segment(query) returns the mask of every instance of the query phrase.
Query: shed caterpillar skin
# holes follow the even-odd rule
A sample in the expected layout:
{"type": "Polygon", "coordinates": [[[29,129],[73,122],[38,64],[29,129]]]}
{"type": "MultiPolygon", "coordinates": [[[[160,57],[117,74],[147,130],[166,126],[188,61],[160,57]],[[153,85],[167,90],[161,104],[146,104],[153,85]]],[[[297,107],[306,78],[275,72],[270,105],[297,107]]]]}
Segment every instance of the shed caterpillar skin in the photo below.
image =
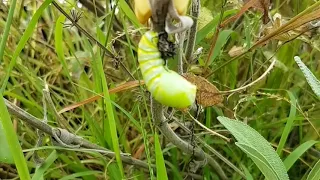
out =
{"type": "Polygon", "coordinates": [[[186,108],[193,104],[195,100],[196,94],[196,86],[191,83],[174,71],[170,70],[164,65],[164,61],[161,57],[161,53],[159,51],[157,46],[158,42],[158,33],[151,31],[147,31],[142,37],[139,43],[138,54],[139,66],[143,76],[147,89],[157,101],[164,105],[171,107],[178,108],[186,108]]]}

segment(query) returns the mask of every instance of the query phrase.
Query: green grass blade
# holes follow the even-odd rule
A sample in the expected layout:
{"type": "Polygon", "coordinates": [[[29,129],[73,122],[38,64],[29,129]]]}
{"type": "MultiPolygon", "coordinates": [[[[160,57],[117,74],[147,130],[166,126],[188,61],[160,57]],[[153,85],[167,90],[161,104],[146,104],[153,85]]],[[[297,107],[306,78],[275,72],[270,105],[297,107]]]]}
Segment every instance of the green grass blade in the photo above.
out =
{"type": "Polygon", "coordinates": [[[0,140],[1,144],[0,149],[0,163],[14,164],[14,160],[12,155],[10,151],[9,145],[6,138],[3,126],[2,125],[1,120],[0,122],[0,140]]]}
{"type": "Polygon", "coordinates": [[[39,8],[34,15],[29,23],[27,28],[26,28],[24,33],[21,38],[15,50],[11,60],[4,79],[2,83],[1,83],[2,85],[0,91],[2,94],[5,89],[11,72],[16,63],[17,59],[19,56],[22,50],[25,46],[27,42],[32,35],[36,25],[39,19],[43,12],[49,5],[52,1],[53,0],[46,0],[39,8]]]}
{"type": "Polygon", "coordinates": [[[223,31],[219,33],[218,38],[215,45],[213,52],[213,54],[210,59],[208,63],[209,66],[218,56],[219,56],[221,52],[223,47],[226,43],[232,34],[235,33],[234,31],[230,30],[223,30],[223,31]]]}
{"type": "Polygon", "coordinates": [[[155,141],[155,149],[156,159],[157,175],[157,179],[166,180],[168,180],[166,169],[166,168],[162,152],[161,146],[159,140],[159,138],[157,133],[156,131],[154,135],[155,141]]]}
{"type": "Polygon", "coordinates": [[[72,82],[72,77],[71,79],[70,73],[68,69],[68,66],[64,56],[63,36],[63,24],[66,18],[64,15],[60,15],[56,22],[55,31],[55,49],[59,59],[63,67],[63,69],[70,82],[72,82]]]}
{"type": "Polygon", "coordinates": [[[315,164],[313,168],[309,174],[307,178],[307,180],[320,180],[320,158],[316,164],[315,164]]]}
{"type": "Polygon", "coordinates": [[[307,81],[316,95],[320,98],[320,82],[312,73],[305,64],[304,64],[299,56],[295,56],[294,59],[303,73],[307,81]]]}
{"type": "MultiPolygon", "coordinates": [[[[217,27],[220,17],[220,13],[219,13],[205,26],[197,32],[196,37],[196,45],[202,41],[207,35],[215,31],[216,26],[217,27]]],[[[228,10],[224,12],[223,17],[224,18],[228,16],[236,13],[238,11],[234,9],[232,10],[228,10]]]]}
{"type": "Polygon", "coordinates": [[[47,158],[44,162],[40,167],[37,167],[37,168],[34,175],[33,174],[32,180],[37,180],[41,178],[43,179],[43,175],[46,171],[54,162],[58,157],[58,155],[55,149],[47,158]]]}
{"type": "Polygon", "coordinates": [[[285,142],[286,142],[289,135],[293,126],[295,117],[296,117],[296,107],[297,101],[295,97],[291,92],[287,91],[290,97],[290,102],[291,106],[290,110],[289,117],[286,124],[282,134],[281,137],[277,150],[277,153],[280,157],[281,156],[283,148],[284,148],[285,142]]]}
{"type": "Polygon", "coordinates": [[[73,180],[78,178],[76,177],[81,177],[91,175],[100,174],[103,172],[99,171],[86,171],[84,172],[80,172],[69,175],[59,179],[60,180],[73,180]]]}
{"type": "Polygon", "coordinates": [[[1,64],[3,57],[5,48],[9,33],[12,22],[13,17],[16,4],[16,0],[12,0],[10,4],[10,7],[8,16],[6,20],[6,24],[5,27],[0,44],[0,64],[1,64]]]}
{"type": "Polygon", "coordinates": [[[125,14],[134,26],[137,29],[141,27],[141,26],[137,18],[134,13],[129,6],[125,0],[119,0],[119,6],[124,14],[125,14]]]}
{"type": "Polygon", "coordinates": [[[284,160],[284,164],[287,170],[288,171],[293,165],[302,155],[303,154],[310,148],[317,143],[319,143],[319,141],[310,140],[302,144],[298,147],[284,160]]]}
{"type": "Polygon", "coordinates": [[[104,119],[104,127],[105,135],[104,133],[105,139],[111,138],[106,136],[108,136],[107,130],[110,134],[111,135],[112,149],[115,153],[116,155],[116,160],[122,177],[124,177],[124,173],[122,163],[122,161],[120,157],[119,138],[117,134],[117,130],[116,125],[113,108],[110,97],[107,82],[102,63],[102,60],[98,54],[95,58],[96,58],[98,71],[99,73],[99,78],[102,85],[103,92],[104,98],[104,103],[106,111],[107,116],[104,119]]]}
{"type": "Polygon", "coordinates": [[[22,152],[22,149],[19,143],[18,138],[15,131],[14,130],[10,115],[5,104],[4,99],[2,95],[2,93],[0,93],[0,119],[5,133],[6,139],[9,145],[10,150],[13,156],[14,161],[19,174],[20,179],[27,180],[31,179],[30,178],[29,173],[26,161],[22,152]]]}

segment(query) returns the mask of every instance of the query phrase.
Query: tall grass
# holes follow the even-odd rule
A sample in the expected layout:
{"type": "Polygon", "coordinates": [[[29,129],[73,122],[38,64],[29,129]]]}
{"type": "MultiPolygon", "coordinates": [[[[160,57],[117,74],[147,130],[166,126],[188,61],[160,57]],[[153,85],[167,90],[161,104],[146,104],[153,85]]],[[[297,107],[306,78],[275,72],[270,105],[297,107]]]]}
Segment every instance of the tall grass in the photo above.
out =
{"type": "MultiPolygon", "coordinates": [[[[199,166],[196,173],[192,172],[193,155],[186,154],[165,139],[162,133],[154,130],[157,125],[153,124],[148,93],[143,85],[127,90],[112,92],[115,87],[135,79],[142,80],[137,63],[137,45],[146,28],[137,21],[132,8],[132,1],[112,1],[118,8],[105,10],[100,7],[110,7],[109,1],[95,1],[96,10],[85,7],[72,0],[63,3],[55,2],[70,15],[72,10],[83,14],[77,23],[98,42],[92,40],[76,27],[64,26],[69,22],[61,12],[52,4],[52,0],[39,1],[31,0],[30,4],[23,1],[21,6],[9,6],[0,2],[0,32],[1,36],[0,51],[0,73],[1,91],[4,97],[39,119],[43,118],[42,92],[45,82],[49,85],[50,93],[57,111],[94,96],[101,96],[98,100],[88,102],[78,108],[62,113],[64,124],[57,120],[53,109],[48,109],[48,125],[57,128],[66,128],[72,133],[115,152],[115,159],[110,159],[94,150],[89,153],[81,148],[76,151],[69,151],[62,148],[54,150],[49,137],[43,139],[43,148],[34,148],[38,137],[33,127],[8,114],[4,102],[0,103],[0,118],[10,145],[13,149],[8,149],[14,157],[16,166],[9,166],[0,161],[0,167],[6,170],[6,177],[0,172],[0,178],[19,178],[68,179],[120,179],[124,178],[145,179],[160,179],[168,176],[168,179],[184,179],[188,175],[195,178],[218,179],[219,175],[209,165],[199,166]],[[143,168],[121,162],[122,153],[145,162],[149,165],[143,168]],[[33,161],[34,149],[45,162],[40,166],[33,161]],[[104,16],[97,16],[101,10],[104,16]],[[122,28],[117,32],[118,25],[122,28]]],[[[254,9],[250,9],[240,17],[220,30],[219,36],[215,35],[217,24],[240,11],[241,3],[229,3],[221,9],[224,1],[202,0],[198,31],[196,37],[196,48],[203,47],[202,52],[196,57],[194,62],[184,64],[188,71],[205,77],[220,90],[225,91],[241,87],[255,80],[263,74],[272,60],[276,60],[276,65],[268,75],[260,81],[244,91],[226,95],[223,103],[217,106],[203,108],[197,119],[211,129],[225,136],[232,138],[229,132],[216,120],[219,115],[244,122],[264,137],[272,145],[283,162],[290,179],[307,179],[313,167],[319,168],[319,157],[320,101],[309,86],[307,81],[293,58],[298,55],[316,78],[320,79],[319,58],[319,29],[315,28],[296,38],[287,39],[302,32],[298,29],[284,34],[286,42],[280,42],[277,37],[247,52],[257,41],[264,37],[266,27],[273,28],[272,23],[266,25],[261,22],[262,14],[254,9]],[[211,41],[217,36],[214,49],[211,41]],[[210,48],[212,52],[209,60],[210,48]]],[[[240,148],[251,149],[245,146],[238,147],[234,142],[227,142],[208,133],[194,123],[183,112],[169,108],[165,114],[172,129],[187,142],[195,143],[218,162],[219,166],[230,179],[263,179],[263,175],[257,166],[240,148]]],[[[288,1],[273,1],[270,15],[281,13],[283,22],[297,18],[305,13],[313,13],[306,9],[316,3],[312,0],[294,0],[288,1]]],[[[175,69],[176,59],[172,59],[168,62],[170,68],[175,69]]],[[[317,171],[313,170],[309,178],[317,176],[317,171]]],[[[15,4],[14,0],[8,4],[15,4]]]]}

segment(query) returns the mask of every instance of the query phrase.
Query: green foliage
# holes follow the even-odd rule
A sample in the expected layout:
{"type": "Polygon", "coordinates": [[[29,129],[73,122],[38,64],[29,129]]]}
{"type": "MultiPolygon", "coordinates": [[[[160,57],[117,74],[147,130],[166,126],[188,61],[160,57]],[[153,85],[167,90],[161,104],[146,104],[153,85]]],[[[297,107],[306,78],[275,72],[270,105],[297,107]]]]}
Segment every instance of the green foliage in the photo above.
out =
{"type": "Polygon", "coordinates": [[[299,56],[295,56],[294,59],[303,73],[309,84],[316,95],[320,98],[320,82],[312,73],[302,61],[299,56]]]}
{"type": "Polygon", "coordinates": [[[166,168],[165,164],[161,147],[158,135],[156,131],[154,135],[155,143],[155,147],[156,159],[157,175],[157,179],[166,180],[168,179],[167,174],[166,168]]]}
{"type": "Polygon", "coordinates": [[[289,179],[284,166],[281,160],[269,143],[269,142],[262,137],[259,133],[249,126],[239,121],[230,119],[228,118],[219,116],[218,118],[219,122],[225,126],[236,138],[238,142],[235,144],[239,147],[252,159],[259,168],[264,175],[265,175],[266,179],[275,179],[282,180],[289,179]]]}
{"type": "Polygon", "coordinates": [[[302,155],[303,154],[310,148],[317,143],[319,143],[319,141],[310,140],[306,142],[305,142],[297,147],[293,152],[291,152],[289,156],[283,162],[285,166],[287,171],[291,168],[294,164],[302,155]]]}
{"type": "Polygon", "coordinates": [[[34,15],[30,21],[27,28],[25,29],[24,33],[15,50],[11,60],[8,68],[7,69],[6,75],[1,84],[2,84],[1,87],[0,92],[3,92],[6,87],[7,83],[8,80],[11,72],[16,63],[17,60],[21,52],[25,46],[29,38],[31,37],[39,18],[40,18],[43,12],[49,5],[52,1],[53,0],[46,0],[39,8],[34,15]]]}
{"type": "MultiPolygon", "coordinates": [[[[77,22],[86,32],[96,39],[112,53],[114,58],[104,56],[101,48],[83,32],[75,27],[64,27],[65,17],[50,1],[18,1],[12,18],[14,0],[0,2],[0,60],[0,83],[4,97],[39,119],[43,118],[42,91],[44,83],[48,84],[53,104],[58,111],[96,96],[101,98],[61,114],[69,131],[95,144],[126,154],[144,163],[143,169],[136,165],[120,165],[119,157],[111,159],[94,149],[86,150],[82,148],[75,149],[52,146],[50,137],[44,137],[42,146],[34,148],[38,138],[35,128],[13,115],[4,119],[6,108],[2,103],[1,121],[6,120],[0,131],[0,154],[1,168],[7,172],[8,177],[0,177],[0,179],[16,178],[31,175],[35,179],[82,179],[86,180],[131,178],[139,180],[167,177],[171,179],[185,179],[189,168],[190,154],[184,153],[166,139],[159,142],[155,139],[154,124],[150,110],[149,96],[144,85],[126,90],[114,91],[117,86],[136,80],[141,80],[141,74],[137,64],[137,46],[142,34],[149,29],[138,22],[128,1],[122,0],[107,1],[99,0],[95,1],[96,9],[79,5],[73,0],[59,4],[68,15],[71,10],[83,15],[77,22]],[[38,167],[32,160],[35,150],[46,162],[38,167]],[[15,123],[14,128],[8,124],[12,119],[15,123]],[[10,150],[11,145],[16,145],[15,152],[10,150]],[[18,140],[13,140],[14,136],[18,136],[18,140]],[[13,162],[16,165],[5,165],[13,162]],[[4,134],[11,131],[9,136],[4,134]]],[[[265,71],[271,60],[276,60],[276,65],[263,79],[242,91],[230,94],[223,93],[225,101],[217,106],[204,108],[196,119],[217,133],[226,134],[217,120],[217,116],[229,117],[247,123],[252,129],[236,121],[223,119],[226,126],[234,135],[238,139],[238,143],[229,143],[206,132],[197,125],[190,126],[190,118],[177,109],[165,108],[165,116],[173,131],[186,141],[196,144],[217,161],[219,166],[229,179],[264,179],[264,175],[270,179],[281,179],[280,171],[287,172],[291,179],[319,179],[319,136],[320,122],[319,79],[319,49],[320,35],[313,29],[293,38],[292,33],[303,33],[297,29],[285,33],[288,42],[280,42],[276,37],[240,56],[239,52],[244,52],[265,37],[267,28],[274,29],[271,22],[263,24],[261,14],[256,8],[251,8],[238,18],[216,31],[218,24],[239,12],[243,4],[238,1],[223,1],[202,0],[195,49],[201,49],[191,62],[186,62],[183,57],[184,69],[196,68],[197,72],[222,91],[227,91],[242,87],[260,77],[265,71]],[[206,62],[211,50],[212,54],[210,61],[206,62]],[[276,150],[277,155],[271,147],[270,142],[276,150]],[[278,155],[284,160],[283,166],[278,155]]],[[[283,25],[287,20],[296,18],[299,12],[310,13],[306,8],[314,6],[318,7],[320,2],[312,0],[299,1],[293,0],[288,3],[278,0],[272,4],[269,14],[281,13],[283,25]]],[[[219,179],[217,172],[209,165],[200,168],[194,175],[209,179],[219,179]]],[[[52,108],[48,108],[48,124],[55,129],[63,127],[52,108]]],[[[176,59],[172,58],[167,63],[175,65],[169,69],[176,69],[176,59]]],[[[285,172],[282,178],[286,179],[285,172]]]]}
{"type": "Polygon", "coordinates": [[[9,146],[6,138],[5,133],[1,122],[0,124],[0,140],[1,144],[0,149],[0,162],[4,163],[13,164],[14,164],[14,160],[12,154],[11,154],[9,146]]]}
{"type": "Polygon", "coordinates": [[[235,32],[231,30],[223,30],[219,35],[215,46],[213,52],[213,54],[210,59],[208,64],[212,64],[214,61],[220,54],[224,45],[226,44],[228,40],[231,36],[233,34],[235,34],[235,32]]]}
{"type": "Polygon", "coordinates": [[[54,162],[58,157],[57,151],[55,149],[46,159],[41,165],[42,166],[37,167],[35,173],[32,177],[32,180],[37,180],[44,179],[44,174],[48,169],[54,162]]]}
{"type": "MultiPolygon", "coordinates": [[[[30,178],[29,172],[26,161],[22,152],[21,146],[20,145],[16,134],[13,128],[13,125],[11,121],[10,115],[5,104],[4,99],[2,95],[2,93],[0,93],[0,121],[3,127],[6,139],[6,141],[9,145],[10,152],[12,155],[19,174],[19,177],[22,179],[29,180],[30,178]]],[[[8,158],[10,157],[6,157],[4,158],[8,158]]]]}
{"type": "Polygon", "coordinates": [[[314,166],[312,170],[309,174],[307,178],[307,180],[319,180],[320,178],[320,158],[314,166]]]}
{"type": "MultiPolygon", "coordinates": [[[[200,43],[202,40],[208,36],[208,34],[213,34],[213,33],[219,22],[220,18],[220,14],[217,14],[217,15],[213,17],[213,19],[197,32],[196,39],[196,44],[200,43]]],[[[228,16],[232,15],[232,14],[236,13],[236,10],[227,10],[223,15],[223,19],[228,16]]]]}

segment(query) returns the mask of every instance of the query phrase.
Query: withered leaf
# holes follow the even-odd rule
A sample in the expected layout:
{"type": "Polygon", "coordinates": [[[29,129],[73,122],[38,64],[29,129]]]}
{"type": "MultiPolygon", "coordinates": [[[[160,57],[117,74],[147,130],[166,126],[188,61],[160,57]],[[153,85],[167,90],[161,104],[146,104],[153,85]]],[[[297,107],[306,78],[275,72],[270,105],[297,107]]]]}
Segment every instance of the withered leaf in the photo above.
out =
{"type": "Polygon", "coordinates": [[[229,51],[228,53],[230,57],[233,57],[238,56],[244,53],[245,52],[245,48],[240,46],[233,46],[229,51]]]}
{"type": "Polygon", "coordinates": [[[204,78],[200,76],[196,76],[196,75],[189,73],[183,74],[183,76],[190,82],[196,85],[197,87],[197,92],[196,97],[197,103],[203,106],[204,107],[212,106],[220,103],[223,101],[223,97],[220,93],[219,95],[219,91],[214,85],[204,78]]]}
{"type": "MultiPolygon", "coordinates": [[[[255,2],[254,3],[252,6],[252,7],[257,9],[259,11],[263,13],[263,20],[264,24],[267,24],[270,20],[268,16],[268,11],[270,4],[270,0],[250,0],[255,2]]],[[[249,0],[246,0],[243,2],[248,3],[249,0]]]]}
{"type": "Polygon", "coordinates": [[[259,11],[263,13],[263,23],[266,24],[269,22],[268,11],[270,4],[270,0],[244,0],[244,4],[240,10],[237,14],[229,18],[222,22],[220,26],[223,27],[239,18],[247,11],[251,8],[255,8],[259,11]]]}

